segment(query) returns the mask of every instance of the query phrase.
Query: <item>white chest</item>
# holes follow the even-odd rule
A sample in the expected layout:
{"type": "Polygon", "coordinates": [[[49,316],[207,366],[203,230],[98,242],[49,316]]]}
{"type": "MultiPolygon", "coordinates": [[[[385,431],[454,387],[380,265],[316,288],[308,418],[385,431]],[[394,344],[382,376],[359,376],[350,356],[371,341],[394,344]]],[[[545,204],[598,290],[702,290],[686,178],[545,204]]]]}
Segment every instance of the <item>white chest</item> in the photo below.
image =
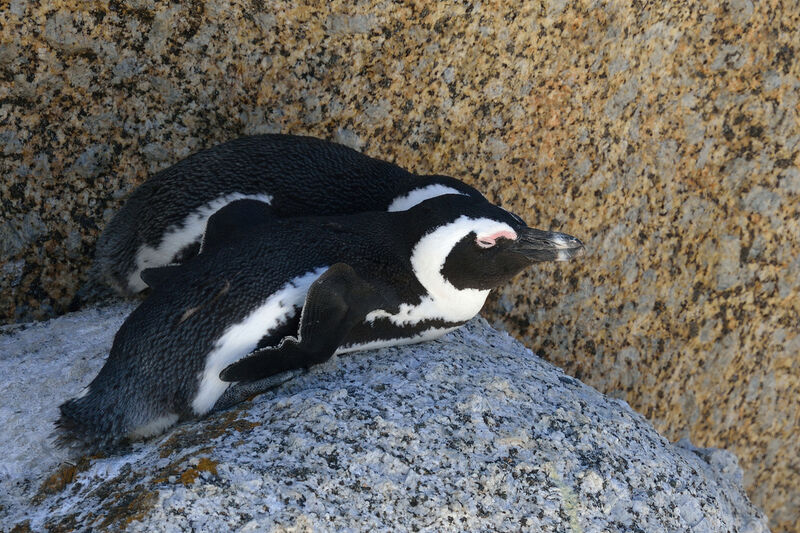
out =
{"type": "Polygon", "coordinates": [[[377,310],[370,313],[366,316],[366,322],[372,322],[378,318],[386,318],[396,326],[411,326],[427,320],[441,320],[447,322],[464,322],[469,320],[481,310],[490,291],[484,291],[473,289],[458,290],[452,287],[452,290],[434,296],[428,295],[424,296],[418,304],[400,304],[398,313],[390,313],[384,310],[377,310]]]}

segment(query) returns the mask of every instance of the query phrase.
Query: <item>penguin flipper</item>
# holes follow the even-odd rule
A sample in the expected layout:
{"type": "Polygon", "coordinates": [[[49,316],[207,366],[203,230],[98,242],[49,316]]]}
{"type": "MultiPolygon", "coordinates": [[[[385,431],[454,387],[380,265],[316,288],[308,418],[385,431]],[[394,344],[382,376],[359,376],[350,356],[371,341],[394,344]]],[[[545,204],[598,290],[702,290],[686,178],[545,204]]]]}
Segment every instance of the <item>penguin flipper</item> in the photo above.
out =
{"type": "Polygon", "coordinates": [[[285,371],[322,363],[331,357],[353,327],[364,319],[369,312],[384,305],[384,299],[372,285],[357,275],[350,265],[338,263],[332,266],[312,284],[308,291],[302,311],[297,337],[286,337],[276,346],[259,349],[225,368],[220,374],[220,379],[226,382],[259,380],[285,371]]]}
{"type": "Polygon", "coordinates": [[[238,236],[244,235],[254,227],[275,218],[274,212],[269,204],[258,200],[248,199],[240,199],[227,204],[212,215],[207,222],[200,249],[200,253],[223,245],[230,242],[238,236]]]}
{"type": "Polygon", "coordinates": [[[142,270],[140,274],[141,279],[151,288],[153,289],[170,284],[175,274],[182,266],[173,264],[165,266],[149,268],[142,270]]]}
{"type": "Polygon", "coordinates": [[[236,383],[228,387],[223,394],[216,402],[212,410],[215,411],[223,410],[249,399],[268,390],[276,388],[302,374],[304,370],[295,369],[255,381],[242,382],[236,383]]]}

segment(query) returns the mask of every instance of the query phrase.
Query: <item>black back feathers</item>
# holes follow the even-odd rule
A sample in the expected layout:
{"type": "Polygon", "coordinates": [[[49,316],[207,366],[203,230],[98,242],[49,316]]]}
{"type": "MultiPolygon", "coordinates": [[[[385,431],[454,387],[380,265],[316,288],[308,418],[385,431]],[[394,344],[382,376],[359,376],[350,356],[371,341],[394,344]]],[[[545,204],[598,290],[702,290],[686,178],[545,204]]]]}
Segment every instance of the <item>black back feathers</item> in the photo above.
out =
{"type": "Polygon", "coordinates": [[[168,286],[171,282],[171,281],[180,270],[180,265],[169,265],[164,267],[149,268],[142,271],[140,275],[143,281],[150,287],[154,289],[156,288],[168,286]]]}
{"type": "Polygon", "coordinates": [[[264,224],[275,217],[273,209],[265,202],[249,199],[242,199],[230,203],[218,211],[209,218],[203,237],[200,253],[219,247],[243,237],[250,231],[254,231],[257,226],[264,224]]]}

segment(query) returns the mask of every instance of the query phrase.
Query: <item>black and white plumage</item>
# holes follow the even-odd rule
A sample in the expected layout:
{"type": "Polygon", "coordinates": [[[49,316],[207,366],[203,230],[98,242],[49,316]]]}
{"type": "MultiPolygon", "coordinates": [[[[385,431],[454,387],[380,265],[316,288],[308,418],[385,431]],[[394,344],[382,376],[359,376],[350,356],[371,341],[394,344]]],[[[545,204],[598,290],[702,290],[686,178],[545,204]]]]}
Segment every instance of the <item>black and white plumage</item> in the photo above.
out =
{"type": "Polygon", "coordinates": [[[196,153],[153,176],[136,189],[106,227],[98,240],[89,283],[77,297],[73,307],[91,299],[91,292],[106,286],[123,295],[131,295],[147,288],[140,275],[144,269],[182,262],[196,254],[208,217],[234,200],[253,199],[267,203],[276,217],[348,214],[369,211],[397,211],[406,209],[436,195],[457,193],[483,198],[478,191],[451,177],[415,175],[391,163],[369,157],[342,145],[310,137],[274,134],[239,138],[196,153]]]}
{"type": "Polygon", "coordinates": [[[93,447],[111,447],[127,439],[157,434],[180,419],[199,417],[216,408],[225,407],[267,387],[274,375],[326,361],[332,354],[433,339],[461,325],[479,312],[490,290],[501,285],[535,261],[566,260],[580,253],[584,246],[572,236],[528,228],[521,219],[485,201],[461,195],[446,195],[427,200],[406,211],[288,219],[264,216],[262,203],[244,200],[232,203],[210,219],[202,253],[181,265],[145,270],[142,277],[153,289],[148,299],[133,311],[117,333],[108,360],[82,396],[63,403],[58,425],[65,441],[75,439],[93,447]]]}

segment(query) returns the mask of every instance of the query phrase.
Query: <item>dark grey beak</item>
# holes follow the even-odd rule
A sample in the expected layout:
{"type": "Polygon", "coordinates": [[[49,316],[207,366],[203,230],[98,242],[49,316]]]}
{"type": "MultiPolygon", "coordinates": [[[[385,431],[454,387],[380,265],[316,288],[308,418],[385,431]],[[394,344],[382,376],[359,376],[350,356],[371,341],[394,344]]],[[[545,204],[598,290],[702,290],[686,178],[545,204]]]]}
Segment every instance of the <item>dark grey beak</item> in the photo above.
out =
{"type": "Polygon", "coordinates": [[[568,261],[584,253],[584,244],[578,239],[565,233],[545,231],[531,228],[525,228],[517,232],[519,236],[515,243],[515,251],[523,255],[533,262],[554,261],[568,261]]]}

